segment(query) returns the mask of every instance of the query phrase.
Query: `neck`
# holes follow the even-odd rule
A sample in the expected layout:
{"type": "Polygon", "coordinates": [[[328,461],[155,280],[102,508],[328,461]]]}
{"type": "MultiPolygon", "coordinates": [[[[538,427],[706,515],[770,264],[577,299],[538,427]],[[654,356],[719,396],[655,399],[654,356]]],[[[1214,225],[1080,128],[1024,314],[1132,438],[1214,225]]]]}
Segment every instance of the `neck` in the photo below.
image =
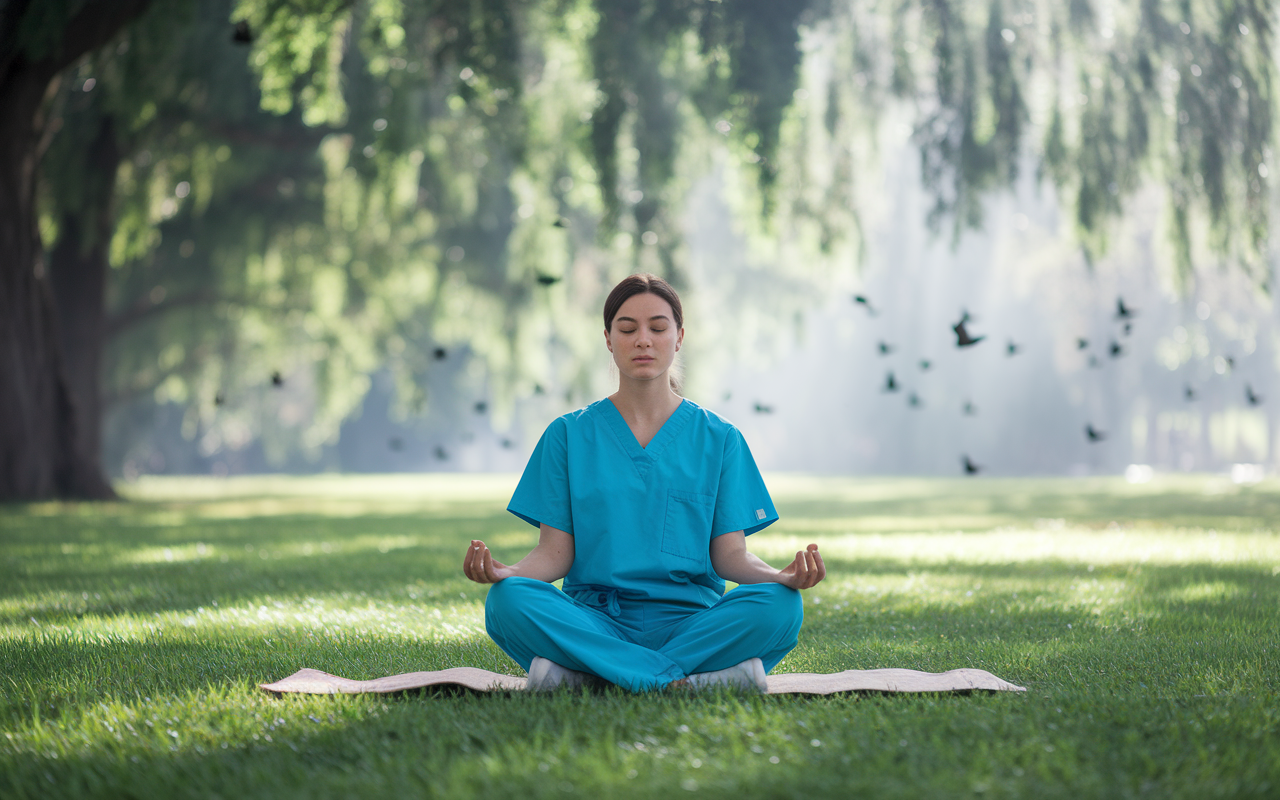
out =
{"type": "Polygon", "coordinates": [[[653,380],[639,381],[628,380],[625,376],[621,378],[618,391],[609,397],[626,419],[638,419],[667,418],[681,403],[683,399],[671,389],[668,376],[665,372],[653,380]]]}

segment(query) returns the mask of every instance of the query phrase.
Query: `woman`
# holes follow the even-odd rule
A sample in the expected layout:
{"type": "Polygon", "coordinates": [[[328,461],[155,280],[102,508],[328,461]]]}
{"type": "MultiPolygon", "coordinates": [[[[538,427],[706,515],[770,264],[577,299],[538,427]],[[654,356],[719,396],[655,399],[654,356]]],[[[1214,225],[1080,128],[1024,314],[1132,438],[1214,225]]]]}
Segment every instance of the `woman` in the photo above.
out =
{"type": "Polygon", "coordinates": [[[486,603],[486,628],[496,643],[528,672],[531,690],[581,684],[593,675],[636,692],[665,687],[700,687],[719,684],[766,691],[765,676],[795,645],[803,614],[800,593],[825,578],[825,567],[814,543],[780,571],[746,551],[745,538],[779,518],[741,433],[727,421],[676,394],[670,372],[683,338],[681,301],[669,284],[652,274],[631,275],[612,290],[604,306],[605,340],[620,374],[617,393],[553,421],[538,443],[507,509],[540,529],[538,546],[511,567],[494,560],[484,542],[473,539],[463,564],[464,575],[478,583],[492,583],[486,603]],[[724,578],[741,585],[726,595],[724,578]],[[564,577],[563,592],[551,584],[564,577]]]}

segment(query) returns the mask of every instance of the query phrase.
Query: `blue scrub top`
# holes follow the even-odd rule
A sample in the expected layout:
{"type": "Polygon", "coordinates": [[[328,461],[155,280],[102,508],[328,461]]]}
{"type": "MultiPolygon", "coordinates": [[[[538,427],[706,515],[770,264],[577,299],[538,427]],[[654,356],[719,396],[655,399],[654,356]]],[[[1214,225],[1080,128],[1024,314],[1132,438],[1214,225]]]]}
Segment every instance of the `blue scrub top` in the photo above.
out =
{"type": "Polygon", "coordinates": [[[742,434],[726,419],[685,399],[650,442],[642,448],[614,403],[607,398],[553,420],[536,446],[507,509],[534,526],[546,524],[575,536],[575,558],[562,586],[566,594],[594,606],[621,601],[656,601],[695,610],[713,605],[724,592],[726,583],[712,569],[709,552],[711,538],[741,529],[748,535],[768,526],[779,518],[742,434]]]}

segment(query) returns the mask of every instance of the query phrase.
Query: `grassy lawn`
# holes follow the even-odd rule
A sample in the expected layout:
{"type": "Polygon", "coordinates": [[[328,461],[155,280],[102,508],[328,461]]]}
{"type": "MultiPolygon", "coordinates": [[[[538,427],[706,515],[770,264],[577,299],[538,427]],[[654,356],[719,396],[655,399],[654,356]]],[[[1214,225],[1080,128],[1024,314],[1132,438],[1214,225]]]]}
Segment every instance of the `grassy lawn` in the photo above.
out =
{"type": "Polygon", "coordinates": [[[799,645],[776,672],[902,667],[932,671],[979,666],[1030,690],[1021,695],[762,697],[599,694],[545,696],[416,694],[399,697],[271,697],[255,687],[308,666],[355,679],[464,665],[522,674],[483,634],[484,588],[465,582],[459,568],[468,538],[485,538],[501,558],[517,558],[535,543],[536,531],[503,511],[514,476],[417,476],[232,480],[152,479],[125,488],[134,502],[105,505],[44,504],[0,508],[0,797],[562,796],[937,797],[1277,797],[1280,785],[1280,483],[1241,488],[1215,477],[1172,477],[1133,487],[1119,480],[859,480],[775,476],[769,483],[784,519],[750,541],[754,552],[779,564],[808,540],[821,543],[830,577],[808,595],[799,645]]]}

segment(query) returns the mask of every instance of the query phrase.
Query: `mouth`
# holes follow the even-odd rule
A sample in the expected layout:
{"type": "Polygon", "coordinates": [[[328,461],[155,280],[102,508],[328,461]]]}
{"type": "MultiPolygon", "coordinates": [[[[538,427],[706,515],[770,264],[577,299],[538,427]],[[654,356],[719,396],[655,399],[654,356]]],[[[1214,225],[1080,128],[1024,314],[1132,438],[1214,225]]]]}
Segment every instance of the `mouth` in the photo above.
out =
{"type": "Polygon", "coordinates": [[[634,357],[632,361],[637,362],[647,363],[651,362],[655,360],[653,357],[645,356],[634,357]]]}

